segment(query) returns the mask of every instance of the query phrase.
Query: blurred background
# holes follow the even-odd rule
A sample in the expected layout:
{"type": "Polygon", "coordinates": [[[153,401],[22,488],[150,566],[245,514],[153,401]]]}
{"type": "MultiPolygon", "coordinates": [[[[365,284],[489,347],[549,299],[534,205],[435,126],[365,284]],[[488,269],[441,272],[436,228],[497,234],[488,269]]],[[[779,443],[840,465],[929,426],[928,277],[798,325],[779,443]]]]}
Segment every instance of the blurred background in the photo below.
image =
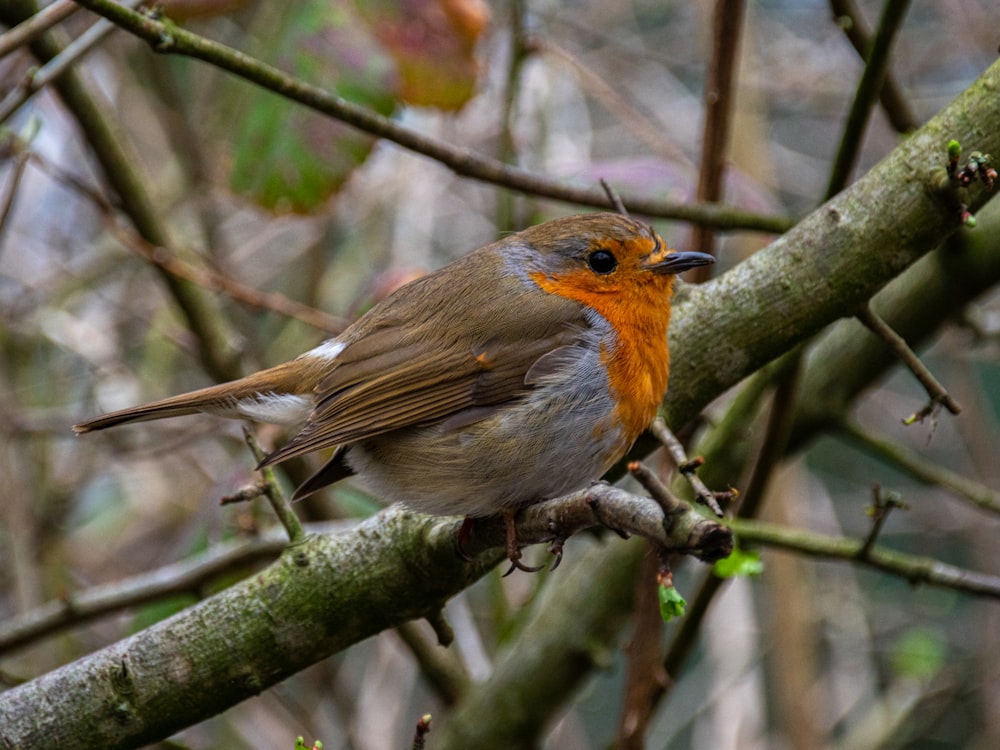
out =
{"type": "MultiPolygon", "coordinates": [[[[126,164],[110,168],[135,180],[123,203],[109,187],[108,164],[95,154],[96,125],[47,88],[8,113],[0,174],[0,623],[55,599],[185,560],[227,541],[252,538],[275,523],[262,503],[218,507],[218,500],[253,481],[253,463],[238,424],[208,417],[171,420],[74,439],[69,426],[81,419],[284,361],[310,348],[400,284],[510,230],[581,209],[460,178],[439,163],[367,136],[194,60],[152,54],[147,45],[118,30],[75,64],[126,164]],[[185,306],[178,285],[194,284],[202,306],[185,306]],[[135,226],[143,209],[164,234],[135,226]],[[206,356],[200,325],[218,338],[206,356]]],[[[419,0],[277,3],[183,0],[162,3],[164,15],[418,131],[568,183],[591,187],[602,177],[624,193],[686,202],[696,199],[714,3],[669,1],[419,0]]],[[[850,566],[764,550],[762,575],[728,581],[714,600],[686,662],[650,720],[649,748],[1000,748],[1000,609],[996,603],[850,566]]],[[[844,30],[852,26],[837,2],[761,0],[743,10],[723,197],[726,203],[766,217],[798,217],[820,205],[863,63],[844,30]]],[[[326,749],[406,747],[417,718],[427,711],[447,722],[447,702],[420,668],[412,640],[429,639],[421,624],[412,634],[383,633],[174,738],[185,747],[292,747],[296,734],[322,740],[326,749]]],[[[865,536],[873,484],[900,494],[909,509],[891,514],[879,542],[998,576],[998,516],[917,481],[858,442],[828,433],[783,464],[771,483],[762,514],[772,520],[835,535],[865,536]]],[[[965,410],[904,428],[900,420],[923,407],[927,395],[900,368],[862,393],[851,419],[978,483],[1000,489],[999,297],[992,291],[961,310],[921,354],[965,410]]],[[[1000,6],[992,0],[912,1],[893,48],[891,73],[904,109],[875,109],[854,174],[862,174],[906,137],[899,126],[922,124],[973,82],[997,58],[1000,6]]],[[[584,559],[590,539],[573,539],[557,574],[489,576],[450,603],[447,612],[459,638],[446,657],[474,680],[484,679],[547,590],[584,559]]],[[[107,645],[196,600],[190,594],[165,596],[0,652],[0,679],[12,685],[107,645]]],[[[624,702],[626,621],[604,664],[579,686],[543,733],[545,748],[604,748],[616,738],[624,702]]],[[[308,522],[356,518],[378,511],[378,501],[346,483],[297,508],[308,522]]],[[[735,231],[715,237],[720,274],[774,238],[762,232],[735,231]]],[[[23,46],[0,59],[0,96],[11,96],[35,61],[23,46]]],[[[674,247],[696,250],[690,225],[658,220],[656,227],[674,247]]],[[[968,240],[996,244],[1000,218],[991,204],[968,240]]],[[[691,560],[676,570],[678,589],[692,595],[706,570],[691,560]]],[[[244,576],[274,552],[215,576],[202,595],[244,576]]],[[[56,27],[67,39],[81,36],[96,17],[82,10],[56,27]]],[[[882,3],[859,0],[857,11],[871,30],[877,25],[882,3]]],[[[759,451],[763,421],[745,432],[746,453],[759,451]]],[[[721,417],[733,393],[708,409],[708,421],[721,417]]],[[[680,625],[674,621],[657,636],[666,648],[680,625]]],[[[277,428],[259,427],[263,444],[279,440],[277,428]]],[[[292,464],[287,487],[310,469],[292,464]]]]}

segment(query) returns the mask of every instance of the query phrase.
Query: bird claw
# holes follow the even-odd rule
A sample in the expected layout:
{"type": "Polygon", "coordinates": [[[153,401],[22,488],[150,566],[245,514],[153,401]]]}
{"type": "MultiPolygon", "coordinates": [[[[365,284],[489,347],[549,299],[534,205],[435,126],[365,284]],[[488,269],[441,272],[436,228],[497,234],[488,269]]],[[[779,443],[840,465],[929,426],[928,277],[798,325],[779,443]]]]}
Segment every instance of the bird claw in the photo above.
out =
{"type": "Polygon", "coordinates": [[[517,508],[505,508],[502,512],[505,527],[507,556],[511,566],[503,577],[509,576],[515,569],[530,573],[534,573],[543,569],[545,565],[535,566],[530,566],[521,562],[521,553],[517,537],[515,522],[517,508]]]}
{"type": "Polygon", "coordinates": [[[548,550],[550,554],[554,555],[554,560],[549,571],[555,571],[559,566],[563,558],[563,549],[565,541],[565,537],[559,536],[554,536],[548,550]]]}
{"type": "Polygon", "coordinates": [[[472,530],[475,522],[474,518],[470,516],[463,519],[462,523],[458,530],[456,537],[456,550],[458,557],[465,562],[470,563],[474,561],[473,556],[469,555],[465,548],[471,537],[472,530]]]}
{"type": "Polygon", "coordinates": [[[513,573],[515,569],[530,573],[535,573],[540,571],[545,567],[544,565],[534,566],[530,566],[525,564],[520,561],[520,555],[519,551],[517,557],[509,557],[511,564],[510,568],[504,573],[502,577],[506,577],[513,573]]]}

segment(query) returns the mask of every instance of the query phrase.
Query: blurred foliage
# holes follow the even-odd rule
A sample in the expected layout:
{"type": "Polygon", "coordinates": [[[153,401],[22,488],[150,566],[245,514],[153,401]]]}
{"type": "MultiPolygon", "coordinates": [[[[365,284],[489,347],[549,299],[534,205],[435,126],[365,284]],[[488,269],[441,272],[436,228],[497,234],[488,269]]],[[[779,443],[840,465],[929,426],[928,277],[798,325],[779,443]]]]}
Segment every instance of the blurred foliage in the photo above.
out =
{"type": "MultiPolygon", "coordinates": [[[[256,42],[247,52],[296,76],[334,92],[346,100],[389,115],[399,103],[457,109],[472,97],[477,68],[473,50],[486,18],[468,18],[479,6],[471,0],[462,3],[444,0],[334,3],[318,0],[263,8],[249,30],[256,42]]],[[[226,115],[220,126],[231,150],[230,188],[272,210],[307,212],[317,210],[367,157],[374,143],[373,139],[349,127],[237,80],[229,79],[217,104],[226,115]]]]}
{"type": "MultiPolygon", "coordinates": [[[[223,539],[256,533],[272,520],[264,508],[218,507],[216,500],[253,480],[253,463],[234,424],[209,418],[146,424],[74,441],[68,426],[82,417],[206,384],[192,335],[157,273],[112,229],[109,217],[74,182],[100,189],[105,184],[86,140],[59,99],[47,92],[36,96],[6,124],[18,133],[35,116],[43,124],[30,145],[37,158],[19,176],[9,153],[0,164],[0,196],[13,195],[0,235],[0,621],[64,594],[158,568],[223,539]]],[[[445,0],[261,3],[244,0],[166,0],[163,12],[201,32],[412,128],[473,151],[497,155],[510,143],[512,161],[550,176],[683,199],[694,196],[712,3],[594,0],[569,3],[445,0]],[[515,38],[542,41],[520,57],[512,53],[515,38]]],[[[126,138],[184,258],[254,289],[275,292],[350,318],[404,280],[492,239],[508,225],[497,189],[463,180],[435,163],[384,144],[192,60],[166,59],[120,32],[78,64],[126,138]]],[[[874,572],[763,550],[764,573],[725,581],[687,664],[646,734],[650,747],[787,747],[992,748],[1000,746],[1000,613],[994,603],[909,585],[874,572]],[[877,713],[876,732],[850,745],[877,713]]],[[[760,212],[803,213],[820,200],[862,64],[823,1],[750,3],[737,76],[737,101],[726,189],[727,202],[760,212]]],[[[429,710],[444,724],[450,710],[399,638],[386,632],[177,737],[190,747],[289,747],[297,734],[341,739],[340,748],[405,747],[417,717],[429,710]]],[[[900,492],[910,507],[891,514],[880,542],[997,575],[997,521],[828,435],[782,471],[764,505],[768,519],[832,533],[865,536],[872,483],[900,492]]],[[[1000,299],[994,291],[967,310],[926,350],[924,360],[966,408],[962,416],[904,429],[899,420],[923,406],[924,395],[908,375],[898,371],[860,398],[857,418],[935,461],[996,488],[1000,437],[1000,299]]],[[[893,56],[893,73],[921,122],[933,115],[995,59],[1000,10],[995,0],[944,3],[914,1],[893,56]]],[[[457,643],[444,654],[474,680],[483,680],[506,645],[515,648],[530,607],[567,571],[486,579],[448,605],[457,643]]],[[[115,641],[190,600],[174,597],[64,632],[0,657],[2,675],[31,677],[115,641]]],[[[607,747],[617,731],[626,659],[618,648],[572,699],[545,741],[549,749],[607,747]]],[[[302,323],[213,292],[246,371],[295,356],[323,335],[302,323]]],[[[376,502],[358,488],[344,486],[297,508],[307,520],[368,515],[376,502]]],[[[866,134],[858,174],[889,152],[901,138],[878,111],[866,134]]],[[[766,244],[768,237],[736,232],[719,240],[720,272],[766,244]]],[[[522,225],[576,209],[517,196],[512,219],[522,225]]],[[[20,52],[0,59],[4,94],[34,62],[20,52]]],[[[994,201],[965,242],[995,242],[1000,216],[994,201]]],[[[676,589],[690,598],[706,570],[689,562],[675,566],[676,589]]],[[[673,246],[686,247],[688,226],[658,224],[673,246]]],[[[591,539],[568,542],[563,568],[571,568],[591,539]]],[[[80,12],[64,25],[76,36],[92,21],[80,12]]],[[[764,429],[758,425],[745,436],[755,454],[764,429]]],[[[871,26],[881,3],[859,2],[871,26]]],[[[259,429],[263,443],[279,441],[276,428],[259,429]]],[[[683,618],[666,626],[664,644],[683,626],[683,618]]],[[[313,467],[289,466],[294,481],[313,467]]]]}

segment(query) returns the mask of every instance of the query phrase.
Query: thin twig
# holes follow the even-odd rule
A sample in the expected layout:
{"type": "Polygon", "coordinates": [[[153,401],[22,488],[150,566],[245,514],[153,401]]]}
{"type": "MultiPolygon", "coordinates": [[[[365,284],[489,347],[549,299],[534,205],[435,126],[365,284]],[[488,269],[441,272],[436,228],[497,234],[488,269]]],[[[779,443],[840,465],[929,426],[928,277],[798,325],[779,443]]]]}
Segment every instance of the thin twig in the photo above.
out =
{"type": "Polygon", "coordinates": [[[669,530],[672,526],[675,517],[685,512],[690,507],[671,493],[665,484],[642,462],[630,462],[628,466],[629,473],[646,489],[650,496],[662,508],[664,515],[664,522],[669,530]]]}
{"type": "MultiPolygon", "coordinates": [[[[499,118],[498,151],[498,160],[505,164],[516,164],[518,156],[517,144],[514,135],[514,117],[516,105],[519,99],[521,78],[524,65],[532,51],[526,45],[526,0],[512,0],[509,4],[510,32],[510,47],[506,78],[499,118]]],[[[496,227],[499,232],[504,233],[516,230],[518,223],[515,214],[517,203],[517,195],[511,191],[501,190],[496,193],[496,227]]]]}
{"type": "Polygon", "coordinates": [[[430,733],[431,729],[432,716],[428,713],[421,716],[416,725],[412,745],[412,750],[424,750],[426,742],[426,736],[430,733]]]}
{"type": "Polygon", "coordinates": [[[629,216],[628,211],[620,196],[608,182],[602,177],[599,182],[605,192],[612,207],[620,214],[624,216],[629,216]]]}
{"type": "MultiPolygon", "coordinates": [[[[16,153],[14,159],[9,180],[6,184],[3,195],[0,199],[0,252],[3,248],[2,237],[6,227],[25,168],[29,160],[30,153],[27,149],[21,150],[15,149],[16,153]]],[[[3,146],[5,151],[14,140],[20,140],[9,136],[3,146]]]]}
{"type": "MultiPolygon", "coordinates": [[[[108,0],[79,0],[80,4],[100,14],[150,43],[156,52],[189,56],[202,60],[377,137],[383,138],[441,163],[459,175],[534,195],[604,209],[608,201],[602,190],[566,185],[418,133],[372,111],[346,101],[318,87],[287,75],[277,69],[236,50],[180,28],[171,23],[132,11],[108,0]]],[[[777,233],[787,231],[794,223],[793,219],[755,214],[720,205],[701,205],[682,202],[652,200],[638,196],[623,196],[624,201],[634,213],[655,217],[710,224],[721,230],[743,229],[777,233]]]]}
{"type": "Polygon", "coordinates": [[[57,0],[51,4],[41,9],[28,19],[12,28],[0,37],[0,58],[4,57],[14,50],[30,42],[36,37],[67,18],[80,9],[79,5],[71,0],[57,0]]]}
{"type": "MultiPolygon", "coordinates": [[[[305,531],[300,521],[278,486],[274,471],[271,467],[266,467],[260,470],[263,481],[263,490],[279,521],[288,534],[289,542],[294,545],[302,541],[305,537],[305,531]]],[[[243,430],[245,439],[255,459],[259,462],[265,458],[265,453],[260,446],[253,431],[248,427],[244,425],[243,430]]]]}
{"type": "Polygon", "coordinates": [[[857,557],[864,543],[861,539],[829,536],[755,520],[734,519],[730,524],[740,541],[780,548],[802,555],[820,558],[848,560],[903,578],[914,584],[925,584],[1000,600],[1000,577],[953,566],[934,558],[907,554],[876,545],[863,560],[857,557]]]}
{"type": "Polygon", "coordinates": [[[825,195],[828,199],[840,192],[847,184],[858,155],[868,120],[883,84],[888,69],[891,46],[894,38],[901,25],[910,0],[886,0],[878,28],[866,58],[866,63],[846,122],[825,195]]]}
{"type": "MultiPolygon", "coordinates": [[[[738,50],[744,15],[744,0],[715,0],[713,20],[713,46],[704,93],[704,108],[705,114],[697,196],[698,201],[713,203],[721,200],[733,107],[735,70],[738,59],[738,50]]],[[[700,251],[715,254],[715,230],[705,226],[695,226],[692,233],[692,246],[700,251]]],[[[711,278],[711,267],[703,266],[692,271],[687,278],[693,282],[702,282],[711,278]]]]}
{"type": "Polygon", "coordinates": [[[892,510],[899,508],[904,508],[908,507],[895,492],[883,492],[881,487],[877,483],[873,488],[873,503],[869,510],[872,518],[872,526],[858,554],[858,559],[863,560],[868,558],[887,519],[892,510]]]}
{"type": "Polygon", "coordinates": [[[19,147],[40,168],[90,202],[101,213],[108,231],[124,246],[150,263],[175,277],[192,283],[207,290],[224,295],[236,302],[252,309],[267,310],[295,319],[330,334],[339,334],[349,325],[349,321],[293,300],[278,292],[263,292],[209,268],[198,267],[175,256],[166,248],[155,246],[136,232],[118,222],[116,209],[99,190],[33,152],[29,152],[23,144],[19,147]]]}
{"type": "MultiPolygon", "coordinates": [[[[919,127],[919,123],[903,94],[891,70],[887,70],[879,92],[880,103],[894,129],[901,134],[915,130],[919,127]]],[[[871,32],[854,0],[830,0],[830,4],[835,20],[862,59],[866,58],[872,43],[871,32]]]]}
{"type": "Polygon", "coordinates": [[[699,459],[689,460],[681,443],[668,427],[663,419],[657,417],[648,430],[666,447],[679,471],[690,484],[698,501],[705,505],[718,517],[723,517],[723,511],[720,505],[720,501],[725,502],[731,500],[735,495],[736,491],[732,489],[717,493],[710,490],[695,473],[697,469],[703,462],[699,459]]]}
{"type": "Polygon", "coordinates": [[[983,510],[1000,515],[1000,493],[978,482],[929,461],[926,456],[917,453],[885,436],[878,435],[847,418],[839,424],[840,432],[854,440],[866,449],[879,455],[921,482],[942,488],[983,510]]]}
{"type": "MultiPolygon", "coordinates": [[[[924,388],[930,399],[930,407],[936,404],[942,404],[950,413],[958,415],[961,411],[961,407],[930,372],[901,336],[879,316],[873,310],[870,305],[865,305],[857,314],[858,320],[873,333],[884,341],[896,355],[910,370],[924,388]]],[[[903,421],[909,424],[916,420],[914,416],[903,421]]]]}
{"type": "Polygon", "coordinates": [[[664,137],[664,127],[641,112],[613,86],[583,63],[579,58],[551,40],[536,37],[531,40],[532,48],[556,57],[572,66],[578,77],[581,87],[627,128],[646,144],[650,151],[667,163],[681,167],[686,171],[693,173],[695,166],[682,149],[664,137]]]}
{"type": "MultiPolygon", "coordinates": [[[[0,123],[4,122],[34,94],[54,81],[89,52],[109,33],[117,27],[106,19],[101,19],[68,45],[57,55],[47,62],[40,68],[30,70],[23,81],[12,89],[0,104],[0,123]]],[[[124,0],[124,6],[136,6],[142,0],[124,0]]],[[[43,30],[36,30],[35,34],[43,33],[43,30]]]]}

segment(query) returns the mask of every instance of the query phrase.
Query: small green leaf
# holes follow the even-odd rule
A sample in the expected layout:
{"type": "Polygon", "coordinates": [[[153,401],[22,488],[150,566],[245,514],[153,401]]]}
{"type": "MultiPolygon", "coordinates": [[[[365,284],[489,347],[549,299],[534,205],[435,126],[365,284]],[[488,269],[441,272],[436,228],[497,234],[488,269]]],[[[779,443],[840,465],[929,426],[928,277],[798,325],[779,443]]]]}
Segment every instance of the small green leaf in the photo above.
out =
{"type": "Polygon", "coordinates": [[[957,161],[960,157],[962,152],[962,148],[959,142],[952,138],[948,143],[948,154],[950,160],[957,161]]]}
{"type": "Polygon", "coordinates": [[[714,574],[720,578],[745,577],[759,575],[763,572],[763,563],[758,552],[754,550],[744,550],[738,547],[727,557],[716,562],[713,567],[714,574]]]}
{"type": "Polygon", "coordinates": [[[687,602],[674,586],[669,586],[659,585],[659,596],[660,612],[664,622],[668,622],[677,617],[683,617],[687,602]]]}
{"type": "Polygon", "coordinates": [[[943,666],[947,657],[947,645],[945,637],[939,630],[923,627],[915,627],[906,631],[895,643],[891,655],[891,663],[894,671],[902,677],[922,682],[928,681],[936,675],[943,666]]]}

